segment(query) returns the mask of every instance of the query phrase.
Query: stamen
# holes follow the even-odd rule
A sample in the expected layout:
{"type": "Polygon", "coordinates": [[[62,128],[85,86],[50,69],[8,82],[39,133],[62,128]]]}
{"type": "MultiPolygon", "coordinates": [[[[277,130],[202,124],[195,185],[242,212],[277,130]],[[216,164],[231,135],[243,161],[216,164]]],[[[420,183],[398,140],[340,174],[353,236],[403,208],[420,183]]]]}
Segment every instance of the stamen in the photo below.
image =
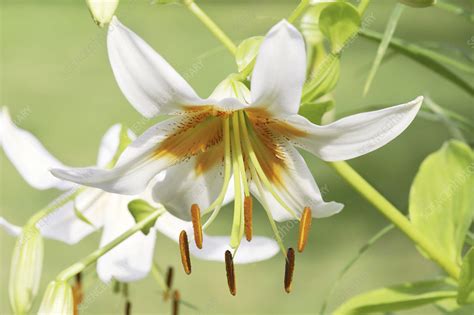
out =
{"type": "Polygon", "coordinates": [[[174,270],[173,267],[168,267],[166,277],[166,290],[164,290],[163,296],[163,300],[166,301],[168,300],[170,293],[172,287],[173,281],[174,270]]]}
{"type": "Polygon", "coordinates": [[[127,300],[125,306],[125,315],[131,315],[131,308],[132,306],[131,302],[127,300]]]}
{"type": "Polygon", "coordinates": [[[288,293],[292,292],[291,291],[291,287],[294,269],[295,261],[295,254],[293,248],[289,248],[287,252],[287,254],[285,266],[285,276],[284,281],[285,291],[288,293]]]}
{"type": "Polygon", "coordinates": [[[304,249],[306,245],[312,221],[311,210],[309,207],[305,207],[303,213],[302,212],[299,228],[298,252],[303,252],[304,249]]]}
{"type": "Polygon", "coordinates": [[[179,313],[179,307],[180,299],[180,295],[178,290],[175,290],[173,293],[172,313],[174,315],[178,315],[179,313]]]}
{"type": "Polygon", "coordinates": [[[189,246],[188,239],[186,231],[182,230],[180,234],[179,239],[179,244],[181,256],[181,259],[184,270],[188,276],[191,272],[191,264],[189,250],[189,246]]]}
{"type": "Polygon", "coordinates": [[[225,257],[226,271],[228,286],[231,294],[235,297],[236,294],[235,271],[234,270],[233,258],[231,253],[228,249],[225,253],[225,257]]]}
{"type": "Polygon", "coordinates": [[[75,279],[75,283],[73,287],[73,301],[74,305],[73,310],[75,315],[79,314],[79,306],[82,302],[83,298],[82,284],[81,279],[81,273],[77,273],[75,279]]]}
{"type": "Polygon", "coordinates": [[[251,196],[245,196],[244,203],[244,211],[245,229],[245,233],[247,241],[251,241],[252,237],[252,219],[253,205],[253,201],[251,196]]]}
{"type": "Polygon", "coordinates": [[[200,209],[198,205],[194,203],[191,207],[191,212],[192,222],[194,233],[194,237],[196,245],[199,249],[202,249],[203,235],[201,222],[200,209]]]}

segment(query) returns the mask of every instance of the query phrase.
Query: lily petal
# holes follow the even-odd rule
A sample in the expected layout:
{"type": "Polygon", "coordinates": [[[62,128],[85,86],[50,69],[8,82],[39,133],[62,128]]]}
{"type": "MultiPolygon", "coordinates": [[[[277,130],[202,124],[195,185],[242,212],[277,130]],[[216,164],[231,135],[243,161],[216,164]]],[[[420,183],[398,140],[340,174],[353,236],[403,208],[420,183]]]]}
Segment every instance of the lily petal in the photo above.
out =
{"type": "MultiPolygon", "coordinates": [[[[97,271],[101,280],[107,283],[114,279],[124,282],[130,282],[145,278],[151,269],[156,236],[155,232],[152,228],[148,236],[139,231],[100,258],[97,265],[97,271]]],[[[110,211],[107,211],[103,232],[100,245],[102,247],[135,225],[133,217],[128,210],[127,205],[133,198],[115,195],[109,201],[110,205],[110,211]]]]}
{"type": "Polygon", "coordinates": [[[0,228],[1,228],[8,234],[15,237],[19,236],[21,233],[22,228],[11,223],[2,217],[0,217],[0,228]]]}
{"type": "Polygon", "coordinates": [[[306,68],[306,54],[304,40],[300,32],[285,19],[274,26],[267,34],[261,46],[252,75],[251,84],[251,94],[252,102],[251,106],[265,108],[275,116],[293,114],[298,112],[301,96],[302,88],[305,80],[306,68]]]}
{"type": "Polygon", "coordinates": [[[153,117],[159,114],[175,114],[181,112],[183,106],[202,102],[192,88],[159,54],[137,35],[122,24],[114,17],[109,27],[107,43],[109,58],[117,83],[129,102],[145,117],[153,117]]]}
{"type": "Polygon", "coordinates": [[[51,175],[49,171],[50,168],[61,168],[66,167],[49,153],[41,143],[34,135],[27,131],[17,127],[11,119],[7,108],[4,108],[0,117],[1,134],[3,149],[6,155],[27,183],[33,187],[41,190],[53,188],[63,189],[63,190],[71,188],[72,184],[58,179],[51,175]]]}
{"type": "Polygon", "coordinates": [[[294,140],[295,145],[314,154],[322,159],[326,161],[338,161],[351,159],[365,154],[375,150],[383,146],[401,134],[410,124],[416,116],[423,102],[423,98],[421,96],[410,102],[380,110],[362,113],[346,117],[327,125],[321,126],[315,125],[302,116],[294,115],[285,119],[285,122],[291,124],[295,128],[303,131],[307,135],[299,137],[294,140]]]}
{"type": "MultiPolygon", "coordinates": [[[[254,236],[251,242],[242,242],[233,263],[240,264],[252,263],[269,259],[274,256],[279,252],[279,248],[277,242],[270,238],[258,236],[254,236]]],[[[190,239],[189,245],[191,254],[200,259],[211,261],[224,261],[224,257],[226,250],[232,250],[229,244],[231,238],[224,236],[211,236],[203,234],[203,245],[202,249],[198,249],[193,241],[190,239]]],[[[188,237],[192,237],[193,233],[192,227],[192,223],[181,220],[166,212],[156,221],[155,228],[168,237],[177,242],[179,241],[179,235],[182,230],[187,231],[188,237]]]]}
{"type": "MultiPolygon", "coordinates": [[[[312,175],[300,153],[288,143],[282,141],[280,150],[286,166],[278,171],[278,178],[273,180],[276,181],[272,187],[288,207],[293,211],[296,216],[300,216],[305,207],[310,207],[314,218],[328,217],[341,211],[344,205],[336,202],[325,202],[322,198],[321,193],[312,175]]],[[[252,194],[263,204],[266,204],[271,212],[274,219],[279,222],[296,219],[293,215],[275,199],[271,192],[262,185],[263,195],[253,181],[251,187],[252,194]]]]}
{"type": "MultiPolygon", "coordinates": [[[[107,194],[100,190],[91,188],[87,188],[82,192],[73,200],[68,202],[39,221],[36,226],[44,237],[56,240],[61,241],[67,244],[75,244],[87,236],[103,226],[105,217],[105,212],[111,208],[107,194]],[[76,211],[80,212],[92,225],[85,222],[78,217],[76,211]]],[[[66,199],[68,199],[73,191],[71,191],[62,195],[52,202],[51,206],[62,203],[66,199]]]]}

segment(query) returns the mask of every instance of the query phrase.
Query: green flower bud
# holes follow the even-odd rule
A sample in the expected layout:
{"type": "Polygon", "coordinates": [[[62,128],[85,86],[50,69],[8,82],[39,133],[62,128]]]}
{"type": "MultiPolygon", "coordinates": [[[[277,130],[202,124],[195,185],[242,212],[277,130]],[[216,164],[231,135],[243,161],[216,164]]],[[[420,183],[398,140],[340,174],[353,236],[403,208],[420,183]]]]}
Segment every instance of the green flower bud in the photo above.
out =
{"type": "Polygon", "coordinates": [[[13,253],[10,272],[9,287],[9,294],[11,306],[15,314],[23,314],[29,311],[38,292],[40,279],[42,270],[43,256],[43,239],[38,229],[34,227],[25,227],[17,240],[13,253]]]}
{"type": "Polygon", "coordinates": [[[38,312],[39,315],[45,315],[58,314],[65,315],[74,314],[74,305],[73,292],[71,286],[67,282],[63,281],[53,281],[49,283],[49,284],[44,295],[40,308],[38,312]]]}
{"type": "Polygon", "coordinates": [[[319,18],[321,11],[336,0],[321,0],[311,2],[312,6],[305,12],[301,19],[300,26],[303,35],[307,42],[311,44],[319,44],[324,38],[324,36],[320,30],[319,25],[319,18]]]}
{"type": "Polygon", "coordinates": [[[90,12],[95,22],[101,27],[103,27],[110,22],[119,4],[119,0],[86,0],[90,12]]]}
{"type": "Polygon", "coordinates": [[[436,2],[436,0],[400,0],[398,1],[408,6],[414,7],[417,8],[422,8],[431,6],[435,4],[436,2]]]}

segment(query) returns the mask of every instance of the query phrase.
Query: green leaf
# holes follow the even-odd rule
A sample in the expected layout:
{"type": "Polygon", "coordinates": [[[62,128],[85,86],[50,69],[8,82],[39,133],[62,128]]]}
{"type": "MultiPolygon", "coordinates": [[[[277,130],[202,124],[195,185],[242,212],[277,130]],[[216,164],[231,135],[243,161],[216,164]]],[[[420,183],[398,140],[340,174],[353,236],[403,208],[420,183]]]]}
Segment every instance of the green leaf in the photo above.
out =
{"type": "Polygon", "coordinates": [[[424,305],[429,304],[445,299],[451,298],[456,295],[456,292],[451,284],[445,279],[440,280],[426,281],[398,285],[386,287],[367,292],[356,296],[347,301],[335,311],[332,313],[335,315],[348,315],[365,314],[377,312],[388,312],[413,308],[424,305]]]}
{"type": "Polygon", "coordinates": [[[328,93],[335,88],[339,78],[340,68],[340,64],[339,55],[330,54],[325,58],[311,74],[310,78],[305,84],[303,88],[301,103],[307,103],[312,102],[318,98],[328,93]]]}
{"type": "Polygon", "coordinates": [[[435,4],[436,0],[400,0],[398,1],[408,6],[409,6],[416,8],[423,8],[431,6],[435,4]]]}
{"type": "Polygon", "coordinates": [[[411,187],[409,202],[409,212],[411,221],[416,228],[453,262],[461,265],[461,251],[474,214],[474,152],[463,142],[453,140],[444,144],[441,149],[431,154],[423,161],[411,187]]]}
{"type": "Polygon", "coordinates": [[[322,10],[319,19],[319,26],[324,35],[330,40],[332,48],[332,52],[339,53],[346,43],[354,37],[358,32],[361,21],[360,16],[356,8],[351,4],[343,2],[332,3],[322,10]]]}
{"type": "Polygon", "coordinates": [[[320,2],[315,4],[308,8],[302,17],[300,23],[300,28],[305,39],[307,43],[313,45],[321,43],[325,37],[324,36],[320,29],[319,21],[322,10],[332,3],[330,2],[320,2]]]}
{"type": "Polygon", "coordinates": [[[329,100],[327,101],[310,103],[306,103],[300,106],[298,114],[306,118],[315,124],[321,125],[322,121],[323,115],[334,108],[334,100],[329,100]]]}
{"type": "Polygon", "coordinates": [[[248,38],[241,42],[237,48],[236,52],[235,57],[239,72],[246,72],[250,73],[254,65],[257,54],[264,37],[260,36],[257,36],[248,38]]]}
{"type": "Polygon", "coordinates": [[[404,7],[404,6],[400,4],[396,4],[396,5],[390,17],[381,42],[379,46],[371,69],[364,88],[364,95],[366,95],[369,89],[377,71],[381,63],[383,58],[392,38],[404,7]]]}
{"type": "MultiPolygon", "coordinates": [[[[153,207],[146,201],[141,199],[135,199],[128,203],[128,208],[130,212],[134,218],[135,222],[138,223],[147,218],[149,215],[157,210],[153,207]]],[[[143,227],[142,231],[146,236],[150,231],[150,230],[154,225],[156,221],[156,218],[155,220],[151,222],[144,227],[143,227]]]]}
{"type": "MultiPolygon", "coordinates": [[[[474,73],[474,67],[457,61],[447,56],[419,46],[415,44],[393,37],[390,42],[390,47],[394,49],[398,52],[414,60],[442,76],[456,85],[471,95],[474,95],[474,88],[462,78],[446,67],[445,64],[452,66],[469,73],[474,73]]],[[[359,33],[362,36],[373,41],[381,42],[383,38],[382,34],[369,30],[361,29],[359,33]]]]}
{"type": "Polygon", "coordinates": [[[450,315],[470,315],[474,314],[474,305],[459,305],[456,300],[456,298],[452,298],[450,299],[446,299],[438,302],[434,305],[441,314],[450,315]]]}
{"type": "Polygon", "coordinates": [[[461,268],[461,272],[459,282],[458,295],[457,302],[460,304],[470,304],[474,303],[474,247],[472,247],[464,257],[463,262],[461,268]]]}

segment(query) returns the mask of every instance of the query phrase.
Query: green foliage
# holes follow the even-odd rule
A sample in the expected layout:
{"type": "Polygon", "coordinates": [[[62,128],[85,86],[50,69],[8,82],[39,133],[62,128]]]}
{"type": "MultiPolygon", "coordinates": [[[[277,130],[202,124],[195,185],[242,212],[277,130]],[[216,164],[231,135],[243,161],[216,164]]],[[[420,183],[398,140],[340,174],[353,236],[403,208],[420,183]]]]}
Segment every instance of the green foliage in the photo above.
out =
{"type": "Polygon", "coordinates": [[[423,8],[431,6],[435,4],[436,2],[436,0],[400,0],[398,1],[408,6],[410,6],[416,8],[423,8]]]}
{"type": "Polygon", "coordinates": [[[250,73],[255,63],[256,57],[258,53],[259,48],[263,40],[263,36],[257,36],[251,37],[246,39],[241,42],[237,48],[235,56],[236,62],[238,67],[238,71],[241,72],[250,73]]]}
{"type": "Polygon", "coordinates": [[[303,116],[309,120],[313,123],[320,125],[322,124],[322,119],[324,114],[328,112],[334,108],[334,100],[327,100],[329,101],[314,102],[302,104],[299,109],[299,115],[303,116]]]}
{"type": "Polygon", "coordinates": [[[431,154],[423,161],[411,187],[409,205],[410,218],[414,226],[422,233],[441,251],[453,262],[461,264],[461,252],[465,238],[474,215],[474,196],[473,192],[474,182],[474,153],[469,146],[459,141],[453,140],[443,145],[441,149],[431,154]]]}
{"type": "Polygon", "coordinates": [[[333,90],[335,87],[339,78],[340,72],[340,64],[339,55],[330,54],[326,56],[318,66],[311,74],[309,79],[303,87],[302,98],[301,102],[302,104],[311,102],[333,90]]]}
{"type": "Polygon", "coordinates": [[[322,32],[331,42],[332,52],[339,53],[342,49],[358,32],[361,21],[360,16],[356,8],[349,3],[341,2],[335,2],[324,8],[320,14],[319,21],[319,25],[322,32]]]}
{"type": "Polygon", "coordinates": [[[410,283],[386,287],[363,293],[352,298],[339,307],[333,314],[338,315],[348,315],[365,314],[377,312],[388,312],[413,308],[424,305],[429,304],[446,299],[453,298],[456,294],[454,286],[445,278],[440,280],[436,280],[410,283]]]}
{"type": "MultiPolygon", "coordinates": [[[[129,202],[128,207],[128,208],[130,212],[134,218],[135,222],[138,223],[145,219],[151,214],[157,210],[146,201],[141,199],[136,199],[129,202]]],[[[150,231],[150,230],[154,225],[156,221],[156,219],[148,224],[144,227],[143,227],[142,231],[146,236],[150,231]]]]}
{"type": "Polygon", "coordinates": [[[114,167],[123,151],[127,148],[132,141],[128,133],[128,128],[123,125],[121,125],[120,135],[118,148],[114,155],[114,156],[107,166],[109,168],[110,168],[114,167]]]}
{"type": "Polygon", "coordinates": [[[316,44],[320,43],[324,40],[324,36],[320,29],[319,21],[321,12],[324,8],[331,4],[331,2],[322,2],[314,5],[309,8],[304,14],[301,19],[300,26],[303,35],[304,35],[305,39],[308,44],[316,44]]]}
{"type": "Polygon", "coordinates": [[[457,302],[460,304],[474,303],[474,248],[472,247],[468,252],[463,259],[460,278],[459,280],[459,284],[457,302]]]}

